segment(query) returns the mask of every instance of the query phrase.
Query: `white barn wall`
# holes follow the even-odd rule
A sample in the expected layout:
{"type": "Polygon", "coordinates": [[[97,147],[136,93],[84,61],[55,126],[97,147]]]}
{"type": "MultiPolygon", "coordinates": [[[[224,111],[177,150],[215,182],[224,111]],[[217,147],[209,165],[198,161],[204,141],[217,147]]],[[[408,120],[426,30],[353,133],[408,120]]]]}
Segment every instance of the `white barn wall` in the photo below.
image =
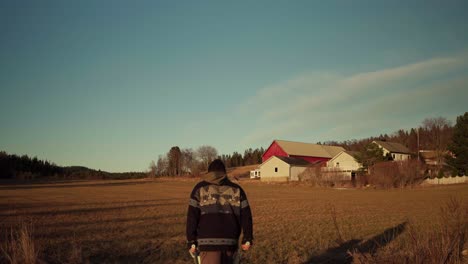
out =
{"type": "Polygon", "coordinates": [[[357,162],[353,156],[346,152],[342,152],[326,163],[328,167],[324,167],[321,169],[323,176],[337,177],[339,176],[343,178],[343,180],[351,180],[352,173],[357,171],[361,168],[361,164],[357,162]]]}
{"type": "Polygon", "coordinates": [[[260,167],[261,180],[264,181],[287,181],[289,178],[290,174],[290,165],[286,163],[278,158],[273,156],[262,164],[260,167]],[[275,172],[275,168],[279,168],[277,172],[275,172]]]}
{"type": "Polygon", "coordinates": [[[342,153],[338,155],[334,158],[331,160],[327,162],[327,167],[331,168],[335,168],[339,170],[348,171],[356,171],[361,167],[359,163],[349,154],[345,152],[342,152],[342,153]]]}

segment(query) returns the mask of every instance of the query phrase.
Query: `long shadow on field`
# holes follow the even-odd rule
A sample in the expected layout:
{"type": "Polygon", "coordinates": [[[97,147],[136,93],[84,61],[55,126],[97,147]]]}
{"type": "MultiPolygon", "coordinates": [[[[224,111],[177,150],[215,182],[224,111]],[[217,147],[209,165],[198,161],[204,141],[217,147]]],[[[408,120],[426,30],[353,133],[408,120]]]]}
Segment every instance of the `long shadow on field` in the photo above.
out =
{"type": "Polygon", "coordinates": [[[315,263],[328,264],[337,263],[350,264],[353,262],[353,258],[348,252],[356,251],[364,254],[367,253],[372,254],[376,253],[378,249],[387,245],[402,233],[403,233],[406,228],[407,222],[404,222],[391,228],[386,229],[384,232],[373,237],[362,243],[363,240],[356,239],[352,239],[345,242],[334,248],[330,248],[322,254],[316,256],[312,256],[306,263],[317,264],[315,263]]]}
{"type": "Polygon", "coordinates": [[[156,183],[152,181],[136,181],[134,182],[98,182],[94,183],[70,184],[57,184],[45,183],[41,183],[22,185],[10,185],[12,186],[6,185],[0,186],[0,190],[9,190],[30,189],[53,188],[66,188],[89,187],[108,187],[119,186],[134,185],[138,185],[150,183],[156,183]]]}

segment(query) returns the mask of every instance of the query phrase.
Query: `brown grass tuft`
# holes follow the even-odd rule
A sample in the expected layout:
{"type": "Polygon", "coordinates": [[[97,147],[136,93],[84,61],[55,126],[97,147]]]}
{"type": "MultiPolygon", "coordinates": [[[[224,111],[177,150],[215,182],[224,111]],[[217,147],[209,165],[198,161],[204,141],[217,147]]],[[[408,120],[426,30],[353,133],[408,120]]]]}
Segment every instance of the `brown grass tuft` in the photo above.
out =
{"type": "Polygon", "coordinates": [[[71,264],[75,264],[84,263],[82,249],[81,245],[77,239],[75,238],[77,237],[73,237],[72,241],[71,241],[69,254],[67,263],[71,264]]]}
{"type": "Polygon", "coordinates": [[[467,263],[468,261],[464,255],[466,240],[468,229],[468,205],[454,198],[452,198],[441,208],[439,221],[432,230],[425,230],[409,224],[406,239],[401,243],[399,247],[392,247],[382,251],[377,254],[370,254],[365,252],[361,252],[357,248],[350,253],[353,259],[353,263],[361,264],[370,263],[405,263],[428,264],[451,263],[456,264],[463,263],[467,263]]]}
{"type": "Polygon", "coordinates": [[[12,228],[5,242],[1,247],[2,258],[8,263],[15,264],[33,264],[38,263],[38,250],[36,245],[33,239],[32,234],[33,228],[31,223],[26,223],[22,222],[17,230],[12,228]]]}
{"type": "Polygon", "coordinates": [[[425,233],[419,232],[414,228],[410,228],[409,231],[413,243],[410,244],[409,253],[413,263],[462,263],[463,261],[462,251],[466,241],[466,237],[468,230],[468,205],[463,205],[461,201],[454,198],[451,198],[441,210],[439,223],[433,231],[425,233]]]}

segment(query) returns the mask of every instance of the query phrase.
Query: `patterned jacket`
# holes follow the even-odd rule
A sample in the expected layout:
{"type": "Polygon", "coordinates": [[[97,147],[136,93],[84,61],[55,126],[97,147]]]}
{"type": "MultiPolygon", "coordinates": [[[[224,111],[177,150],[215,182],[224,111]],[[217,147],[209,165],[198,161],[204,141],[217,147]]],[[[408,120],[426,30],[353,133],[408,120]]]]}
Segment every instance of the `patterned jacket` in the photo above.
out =
{"type": "Polygon", "coordinates": [[[241,229],[243,232],[243,237],[242,244],[249,242],[253,245],[253,231],[252,216],[249,204],[245,193],[240,186],[230,181],[226,178],[218,185],[203,181],[197,184],[191,193],[188,210],[186,233],[187,239],[189,244],[197,244],[200,251],[237,250],[241,229]]]}

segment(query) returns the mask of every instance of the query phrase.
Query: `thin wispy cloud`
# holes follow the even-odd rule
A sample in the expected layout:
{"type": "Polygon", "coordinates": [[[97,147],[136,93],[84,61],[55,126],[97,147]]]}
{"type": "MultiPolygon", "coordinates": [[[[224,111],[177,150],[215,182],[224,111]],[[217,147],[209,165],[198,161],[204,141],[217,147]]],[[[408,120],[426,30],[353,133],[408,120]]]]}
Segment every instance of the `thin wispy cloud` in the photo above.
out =
{"type": "MultiPolygon", "coordinates": [[[[404,115],[411,114],[411,110],[417,110],[420,114],[425,112],[429,115],[434,108],[432,104],[439,101],[443,104],[449,104],[461,96],[468,99],[468,53],[464,52],[450,57],[434,58],[406,65],[373,71],[357,73],[352,75],[342,75],[331,72],[326,72],[305,74],[291,79],[279,84],[270,86],[262,89],[255,95],[242,104],[243,114],[257,115],[257,126],[244,138],[244,142],[268,141],[274,138],[283,137],[289,138],[293,137],[308,138],[312,140],[331,140],[335,137],[352,139],[355,135],[365,135],[367,131],[375,131],[375,125],[386,131],[405,127],[409,124],[402,124],[397,121],[404,115]]],[[[450,108],[450,104],[443,107],[450,108]]]]}
{"type": "Polygon", "coordinates": [[[376,71],[357,74],[347,78],[340,82],[340,86],[357,90],[362,89],[366,89],[374,87],[378,87],[389,82],[400,81],[406,79],[411,79],[415,80],[428,77],[433,74],[440,74],[457,68],[466,64],[466,60],[468,57],[466,53],[463,53],[459,56],[440,58],[435,58],[412,64],[386,69],[376,71]]]}

